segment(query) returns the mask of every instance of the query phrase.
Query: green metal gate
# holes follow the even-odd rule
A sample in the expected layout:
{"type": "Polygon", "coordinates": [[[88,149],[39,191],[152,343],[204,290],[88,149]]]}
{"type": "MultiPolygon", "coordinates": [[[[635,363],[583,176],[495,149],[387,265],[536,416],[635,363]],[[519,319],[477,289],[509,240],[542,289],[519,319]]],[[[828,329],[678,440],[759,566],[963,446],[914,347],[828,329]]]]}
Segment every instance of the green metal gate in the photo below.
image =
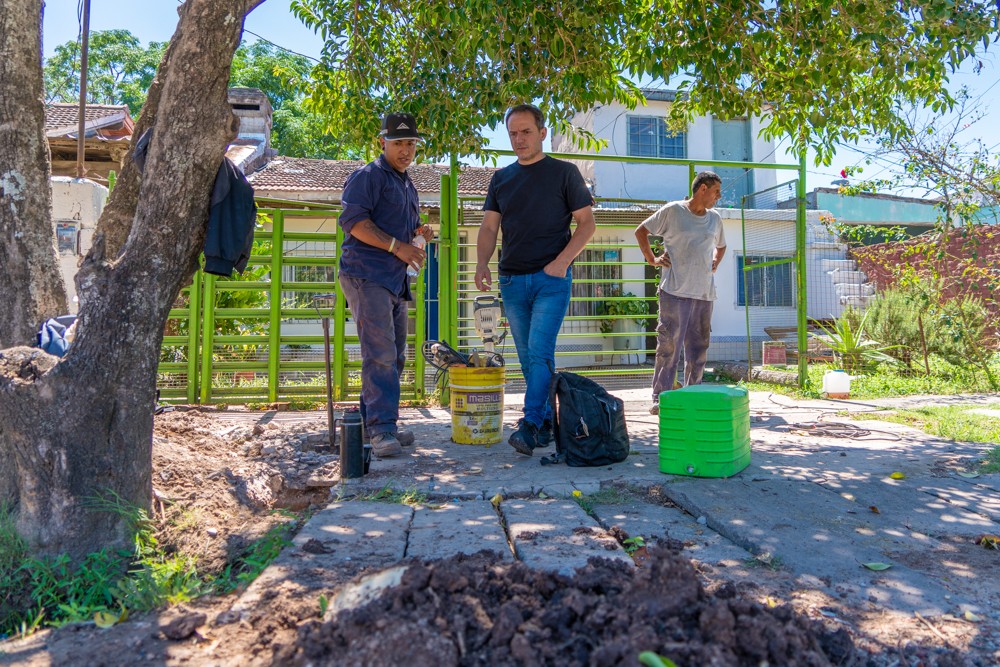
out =
{"type": "MultiPolygon", "coordinates": [[[[191,285],[182,291],[175,309],[170,312],[159,368],[159,386],[163,400],[211,403],[301,401],[325,401],[324,339],[320,322],[326,316],[332,320],[331,348],[333,397],[339,401],[357,400],[360,390],[360,347],[346,302],[337,284],[338,257],[344,234],[337,224],[339,208],[311,203],[302,208],[291,208],[298,203],[258,198],[260,225],[246,272],[234,280],[197,272],[191,285]],[[324,295],[334,295],[330,298],[312,299],[324,295]]],[[[414,283],[415,306],[411,310],[407,368],[402,379],[402,397],[413,401],[424,398],[424,357],[414,353],[423,343],[426,313],[423,272],[414,283]]]]}

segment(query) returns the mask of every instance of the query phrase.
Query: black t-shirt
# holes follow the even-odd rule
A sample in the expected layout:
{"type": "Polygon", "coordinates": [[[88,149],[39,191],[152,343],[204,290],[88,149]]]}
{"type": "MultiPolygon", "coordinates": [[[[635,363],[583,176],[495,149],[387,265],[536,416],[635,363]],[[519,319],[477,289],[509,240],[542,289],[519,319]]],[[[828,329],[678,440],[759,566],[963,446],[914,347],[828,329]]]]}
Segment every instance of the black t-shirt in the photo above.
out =
{"type": "Polygon", "coordinates": [[[570,241],[572,212],[593,204],[593,198],[576,166],[568,162],[545,156],[542,160],[528,165],[514,163],[496,172],[492,177],[483,210],[501,213],[502,246],[498,273],[519,275],[538,272],[558,256],[570,241]]]}

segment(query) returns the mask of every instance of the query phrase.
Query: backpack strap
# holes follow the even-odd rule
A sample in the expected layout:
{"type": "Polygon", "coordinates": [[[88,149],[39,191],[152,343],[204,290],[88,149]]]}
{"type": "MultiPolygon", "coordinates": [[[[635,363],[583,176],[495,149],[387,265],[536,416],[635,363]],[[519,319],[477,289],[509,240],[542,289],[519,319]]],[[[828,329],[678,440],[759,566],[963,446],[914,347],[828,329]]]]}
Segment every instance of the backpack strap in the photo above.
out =
{"type": "Polygon", "coordinates": [[[550,383],[549,398],[552,414],[551,420],[553,436],[555,440],[557,455],[562,454],[563,450],[563,445],[560,433],[558,402],[558,390],[559,384],[562,379],[562,374],[556,371],[552,376],[550,383]]]}
{"type": "Polygon", "coordinates": [[[563,375],[558,372],[554,372],[550,383],[549,400],[552,412],[551,423],[552,421],[552,430],[556,445],[556,450],[554,455],[540,458],[541,465],[559,464],[564,462],[563,449],[563,445],[560,433],[558,414],[559,413],[557,399],[558,387],[563,375]]]}

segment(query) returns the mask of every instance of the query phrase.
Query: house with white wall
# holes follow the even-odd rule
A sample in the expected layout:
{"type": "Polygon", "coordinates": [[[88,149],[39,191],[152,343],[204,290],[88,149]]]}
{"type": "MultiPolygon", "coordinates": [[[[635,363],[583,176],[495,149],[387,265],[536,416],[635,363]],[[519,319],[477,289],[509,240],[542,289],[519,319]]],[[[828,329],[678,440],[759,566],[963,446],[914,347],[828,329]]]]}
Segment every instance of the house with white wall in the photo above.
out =
{"type": "MultiPolygon", "coordinates": [[[[700,168],[712,169],[723,178],[723,198],[719,205],[739,207],[742,196],[770,188],[777,183],[775,170],[711,167],[711,161],[776,162],[774,141],[761,138],[760,131],[768,122],[767,112],[747,118],[723,119],[707,115],[697,117],[683,130],[675,132],[668,127],[665,118],[678,93],[672,90],[643,89],[648,104],[631,110],[617,102],[593,107],[574,116],[570,122],[608,143],[599,154],[628,157],[693,159],[706,161],[700,168]]],[[[688,196],[689,175],[687,166],[670,166],[629,162],[582,160],[578,164],[584,177],[591,184],[596,197],[614,200],[638,199],[651,200],[675,200],[688,196]]],[[[552,152],[579,152],[570,137],[552,132],[552,152]]]]}

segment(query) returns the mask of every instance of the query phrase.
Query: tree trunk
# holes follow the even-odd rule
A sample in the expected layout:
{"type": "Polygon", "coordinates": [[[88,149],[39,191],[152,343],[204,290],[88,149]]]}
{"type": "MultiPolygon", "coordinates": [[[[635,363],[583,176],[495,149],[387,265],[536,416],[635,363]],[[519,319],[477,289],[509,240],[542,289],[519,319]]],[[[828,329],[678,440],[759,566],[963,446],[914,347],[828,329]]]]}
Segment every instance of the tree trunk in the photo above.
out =
{"type": "Polygon", "coordinates": [[[47,318],[66,313],[67,298],[56,255],[51,217],[51,202],[49,153],[44,130],[45,122],[41,60],[41,26],[42,2],[26,0],[5,0],[0,7],[0,296],[0,349],[10,346],[33,344],[39,325],[47,318]]]}
{"type": "Polygon", "coordinates": [[[798,380],[797,373],[762,369],[753,369],[752,373],[747,363],[730,362],[716,366],[716,372],[735,381],[744,381],[753,380],[782,385],[796,385],[798,380]]]}
{"type": "MultiPolygon", "coordinates": [[[[0,350],[0,466],[14,461],[17,477],[18,531],[39,553],[67,553],[76,558],[101,548],[126,543],[128,523],[121,512],[107,511],[100,499],[146,508],[151,496],[151,444],[156,372],[164,324],[180,287],[190,278],[203,245],[211,188],[226,146],[235,134],[236,122],[226,99],[231,58],[240,40],[244,15],[264,0],[189,0],[179,7],[180,21],[158,74],[159,101],[150,117],[154,132],[141,181],[133,195],[124,190],[110,214],[134,211],[113,227],[124,241],[119,250],[105,241],[100,259],[90,258],[84,277],[77,338],[69,353],[51,368],[37,350],[0,350]]],[[[46,245],[52,247],[51,221],[47,212],[32,211],[27,224],[47,230],[46,245]]],[[[20,90],[0,89],[5,104],[20,108],[20,90]]]]}

